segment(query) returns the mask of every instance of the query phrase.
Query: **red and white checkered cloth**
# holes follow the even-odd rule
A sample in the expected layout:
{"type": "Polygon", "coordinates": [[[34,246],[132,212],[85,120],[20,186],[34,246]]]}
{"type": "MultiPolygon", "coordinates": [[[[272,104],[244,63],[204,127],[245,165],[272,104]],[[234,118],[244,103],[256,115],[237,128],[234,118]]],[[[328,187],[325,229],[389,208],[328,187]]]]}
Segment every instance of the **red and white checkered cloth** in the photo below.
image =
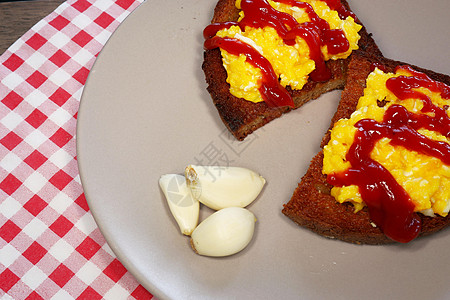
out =
{"type": "Polygon", "coordinates": [[[78,109],[82,92],[87,76],[98,54],[116,28],[144,0],[68,0],[37,24],[7,50],[0,58],[0,297],[8,299],[149,299],[153,296],[141,286],[116,258],[106,243],[91,215],[84,196],[77,167],[75,135],[78,109]]]}

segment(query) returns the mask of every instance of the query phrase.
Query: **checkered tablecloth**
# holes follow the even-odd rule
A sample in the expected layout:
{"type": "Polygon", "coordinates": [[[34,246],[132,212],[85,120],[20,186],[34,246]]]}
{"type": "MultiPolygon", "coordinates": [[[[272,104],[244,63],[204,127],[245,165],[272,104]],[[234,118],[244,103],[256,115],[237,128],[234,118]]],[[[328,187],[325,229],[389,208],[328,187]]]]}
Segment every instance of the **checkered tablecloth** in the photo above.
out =
{"type": "Polygon", "coordinates": [[[76,160],[76,133],[77,113],[84,84],[98,54],[116,28],[144,0],[68,0],[33,27],[8,49],[0,58],[0,299],[149,299],[153,296],[142,287],[117,259],[106,243],[91,214],[82,190],[76,160]]]}

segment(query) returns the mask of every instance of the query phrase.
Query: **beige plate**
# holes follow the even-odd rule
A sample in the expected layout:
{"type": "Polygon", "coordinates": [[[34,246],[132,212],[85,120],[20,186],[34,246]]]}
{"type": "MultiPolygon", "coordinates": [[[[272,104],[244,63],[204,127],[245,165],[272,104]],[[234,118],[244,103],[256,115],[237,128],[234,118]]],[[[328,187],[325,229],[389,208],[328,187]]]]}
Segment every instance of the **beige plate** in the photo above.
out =
{"type": "MultiPolygon", "coordinates": [[[[358,246],[324,238],[298,227],[281,214],[282,205],[288,200],[315,153],[337,104],[339,92],[331,93],[271,123],[241,144],[229,137],[206,91],[201,65],[202,61],[202,30],[211,18],[215,0],[194,0],[190,1],[147,1],[130,16],[112,37],[93,68],[83,95],[78,122],[78,155],[81,177],[90,208],[108,243],[128,270],[147,288],[160,298],[187,299],[287,299],[291,298],[312,299],[450,299],[449,268],[450,230],[404,245],[378,246],[358,246]],[[188,239],[179,233],[158,185],[160,175],[168,173],[182,173],[185,166],[191,163],[233,165],[251,168],[263,175],[268,182],[259,198],[249,208],[258,217],[255,238],[244,251],[234,256],[220,259],[198,256],[190,249],[188,239]]],[[[423,1],[355,0],[348,2],[373,34],[385,55],[445,73],[450,73],[449,46],[450,4],[448,0],[423,1]]],[[[211,212],[207,209],[202,209],[201,219],[211,212]]]]}

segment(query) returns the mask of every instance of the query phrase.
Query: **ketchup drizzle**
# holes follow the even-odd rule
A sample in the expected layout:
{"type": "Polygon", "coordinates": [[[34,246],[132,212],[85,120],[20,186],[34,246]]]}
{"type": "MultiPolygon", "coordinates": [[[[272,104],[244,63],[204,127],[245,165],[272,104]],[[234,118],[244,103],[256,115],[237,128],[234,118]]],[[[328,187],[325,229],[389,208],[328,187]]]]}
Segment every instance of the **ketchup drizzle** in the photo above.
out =
{"type": "Polygon", "coordinates": [[[450,165],[450,145],[446,143],[432,140],[418,133],[418,129],[424,128],[436,131],[448,137],[449,133],[450,119],[443,108],[434,105],[426,95],[412,89],[424,87],[436,92],[440,92],[442,98],[449,99],[450,93],[450,87],[442,83],[434,81],[424,74],[407,67],[400,67],[410,71],[413,76],[399,76],[388,79],[386,83],[387,88],[401,100],[410,98],[419,99],[423,102],[422,114],[417,114],[410,112],[400,105],[393,105],[388,108],[381,123],[371,119],[362,119],[354,125],[359,129],[355,135],[355,139],[346,156],[352,167],[346,171],[327,175],[327,181],[334,186],[357,185],[363,200],[367,204],[371,218],[384,232],[391,239],[405,243],[417,237],[421,228],[421,220],[414,210],[414,205],[406,191],[399,185],[391,174],[382,165],[370,158],[370,154],[378,140],[384,137],[391,139],[390,143],[420,153],[440,159],[445,165],[450,165]],[[429,116],[423,113],[431,113],[429,116]]]}
{"type": "Polygon", "coordinates": [[[245,54],[249,63],[261,70],[262,76],[262,83],[259,90],[265,102],[270,106],[294,106],[292,98],[285,89],[281,86],[275,73],[269,61],[251,46],[237,39],[229,38],[222,38],[216,36],[205,41],[205,47],[215,48],[219,47],[232,54],[236,55],[245,54]],[[273,99],[277,99],[277,103],[273,103],[273,99]]]}
{"type": "MultiPolygon", "coordinates": [[[[274,1],[303,9],[308,15],[310,21],[302,24],[298,24],[291,29],[295,31],[295,27],[301,27],[305,26],[310,27],[314,25],[313,27],[319,35],[319,39],[318,40],[322,45],[326,45],[329,53],[332,54],[336,54],[348,51],[350,45],[343,31],[339,29],[331,30],[328,22],[320,18],[309,3],[296,1],[297,0],[274,0],[274,1]]],[[[295,35],[292,41],[292,45],[295,44],[295,35]]],[[[286,44],[289,44],[287,40],[284,38],[286,44]]],[[[309,42],[307,40],[308,46],[310,46],[309,42]]],[[[324,58],[321,56],[322,62],[324,58]]],[[[315,60],[315,61],[317,65],[317,61],[315,60]]]]}
{"type": "MultiPolygon", "coordinates": [[[[207,40],[213,38],[217,32],[222,29],[229,28],[234,25],[239,26],[243,32],[246,26],[257,28],[263,28],[267,26],[274,28],[287,45],[294,45],[296,37],[300,37],[304,39],[310,50],[310,57],[315,63],[315,69],[310,75],[311,79],[319,82],[329,80],[332,76],[331,72],[327,67],[320,48],[322,45],[326,45],[329,53],[332,55],[348,51],[350,45],[343,31],[339,29],[331,30],[329,24],[318,16],[309,3],[292,0],[274,0],[274,1],[301,8],[308,14],[310,21],[302,24],[299,24],[294,17],[289,14],[276,10],[265,0],[241,0],[241,8],[244,13],[244,18],[239,22],[233,22],[215,23],[208,26],[204,29],[203,35],[206,40],[204,45],[205,49],[214,49],[211,47],[217,47],[217,43],[207,43],[207,40]]],[[[286,101],[279,101],[276,99],[272,99],[267,101],[269,106],[282,106],[286,101]]],[[[332,1],[325,1],[328,5],[332,4],[335,10],[345,11],[345,7],[338,5],[332,1]]],[[[248,53],[241,47],[239,53],[244,54],[248,57],[248,53]]],[[[292,99],[290,106],[294,107],[292,99]]],[[[232,41],[228,41],[227,44],[232,43],[232,41]]],[[[272,75],[267,74],[268,78],[272,75]]]]}

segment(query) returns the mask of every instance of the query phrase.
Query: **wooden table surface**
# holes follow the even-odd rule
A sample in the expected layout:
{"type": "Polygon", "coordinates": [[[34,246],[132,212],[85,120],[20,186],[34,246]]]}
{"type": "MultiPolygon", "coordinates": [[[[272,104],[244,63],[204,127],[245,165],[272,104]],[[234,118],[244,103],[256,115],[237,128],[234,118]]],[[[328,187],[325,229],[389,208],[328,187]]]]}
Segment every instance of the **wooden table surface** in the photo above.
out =
{"type": "Polygon", "coordinates": [[[0,55],[4,53],[5,50],[34,25],[58,7],[65,0],[41,0],[17,1],[0,0],[0,55]]]}

